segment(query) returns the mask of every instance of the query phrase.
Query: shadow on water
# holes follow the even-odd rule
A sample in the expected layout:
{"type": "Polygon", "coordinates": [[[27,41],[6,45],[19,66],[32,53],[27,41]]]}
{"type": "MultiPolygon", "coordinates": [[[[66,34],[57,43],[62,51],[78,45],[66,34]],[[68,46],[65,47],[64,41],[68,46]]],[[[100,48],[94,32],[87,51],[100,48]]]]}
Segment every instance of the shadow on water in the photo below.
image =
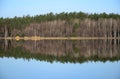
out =
{"type": "Polygon", "coordinates": [[[26,41],[22,40],[21,41],[5,40],[0,40],[0,57],[13,57],[17,59],[17,58],[21,58],[29,60],[30,59],[35,59],[41,61],[47,61],[52,63],[54,61],[58,61],[64,63],[70,62],[73,63],[81,63],[89,61],[100,61],[104,62],[108,61],[108,60],[112,62],[112,61],[116,61],[120,60],[120,40],[116,39],[106,40],[106,39],[104,40],[82,40],[78,41],[62,40],[40,40],[34,41],[30,40],[26,41]]]}

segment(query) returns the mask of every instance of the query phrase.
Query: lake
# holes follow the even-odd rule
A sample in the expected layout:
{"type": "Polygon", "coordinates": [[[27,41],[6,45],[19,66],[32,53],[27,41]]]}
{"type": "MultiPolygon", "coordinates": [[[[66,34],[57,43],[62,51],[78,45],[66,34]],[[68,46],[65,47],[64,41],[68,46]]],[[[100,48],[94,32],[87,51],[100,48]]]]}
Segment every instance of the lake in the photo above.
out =
{"type": "Polygon", "coordinates": [[[0,40],[0,79],[48,79],[64,79],[62,78],[69,79],[120,79],[120,74],[119,76],[120,70],[120,41],[111,39],[112,40],[81,40],[77,41],[63,40],[39,40],[35,41],[31,40],[26,40],[28,41],[22,40],[18,41],[12,40],[0,40]]]}

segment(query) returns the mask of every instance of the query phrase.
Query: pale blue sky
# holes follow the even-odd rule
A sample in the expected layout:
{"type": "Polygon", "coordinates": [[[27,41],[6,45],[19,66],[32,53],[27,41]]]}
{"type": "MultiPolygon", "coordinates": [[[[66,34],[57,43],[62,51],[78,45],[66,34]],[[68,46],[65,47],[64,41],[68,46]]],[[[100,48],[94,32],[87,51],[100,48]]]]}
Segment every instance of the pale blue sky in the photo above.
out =
{"type": "Polygon", "coordinates": [[[120,15],[120,0],[0,0],[0,17],[8,17],[21,16],[26,15],[28,14],[32,16],[34,15],[41,14],[45,14],[51,12],[55,13],[66,12],[71,12],[75,11],[78,12],[80,11],[90,13],[100,13],[104,12],[109,13],[119,13],[120,15]]]}

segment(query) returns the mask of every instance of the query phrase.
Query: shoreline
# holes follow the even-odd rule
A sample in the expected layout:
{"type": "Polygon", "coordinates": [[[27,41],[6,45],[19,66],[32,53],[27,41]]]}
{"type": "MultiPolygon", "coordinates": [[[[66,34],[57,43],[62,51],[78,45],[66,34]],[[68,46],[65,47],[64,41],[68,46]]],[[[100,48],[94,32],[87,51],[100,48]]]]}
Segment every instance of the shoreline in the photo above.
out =
{"type": "Polygon", "coordinates": [[[1,39],[10,40],[107,40],[118,39],[119,41],[120,37],[44,37],[36,36],[26,37],[28,36],[21,37],[17,36],[15,37],[0,37],[0,41],[1,39]]]}

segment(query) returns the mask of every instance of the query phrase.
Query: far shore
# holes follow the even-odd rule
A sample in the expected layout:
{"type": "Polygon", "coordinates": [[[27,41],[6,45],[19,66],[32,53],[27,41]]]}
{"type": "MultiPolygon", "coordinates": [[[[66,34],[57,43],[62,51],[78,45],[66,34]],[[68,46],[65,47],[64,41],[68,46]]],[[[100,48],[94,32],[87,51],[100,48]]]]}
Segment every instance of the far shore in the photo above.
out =
{"type": "Polygon", "coordinates": [[[15,37],[0,37],[0,39],[13,40],[99,40],[112,39],[120,39],[120,37],[47,37],[33,36],[29,37],[25,36],[23,37],[17,36],[15,37]]]}

